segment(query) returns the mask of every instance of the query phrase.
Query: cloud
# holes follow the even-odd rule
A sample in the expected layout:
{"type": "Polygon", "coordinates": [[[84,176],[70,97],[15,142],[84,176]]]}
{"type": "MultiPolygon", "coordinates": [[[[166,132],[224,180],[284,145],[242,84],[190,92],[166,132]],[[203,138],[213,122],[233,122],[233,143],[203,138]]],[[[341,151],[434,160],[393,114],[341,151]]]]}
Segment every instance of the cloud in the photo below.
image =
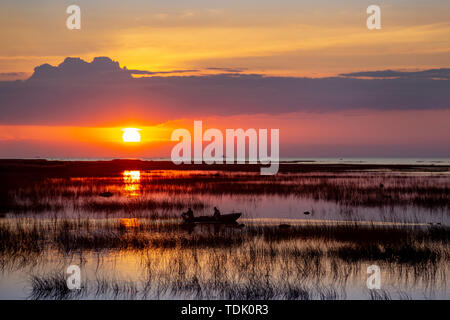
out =
{"type": "Polygon", "coordinates": [[[370,71],[351,73],[340,74],[340,76],[346,77],[359,78],[385,79],[420,79],[443,80],[450,80],[450,68],[441,68],[439,69],[432,69],[420,71],[396,71],[392,70],[374,71],[370,71]]]}
{"type": "Polygon", "coordinates": [[[344,77],[320,78],[270,77],[258,74],[224,73],[211,75],[155,76],[156,72],[122,69],[118,63],[106,57],[99,57],[89,63],[78,58],[67,58],[58,66],[44,65],[37,67],[33,75],[26,81],[0,82],[0,124],[93,125],[130,122],[158,123],[172,119],[214,116],[227,116],[243,114],[266,114],[273,115],[294,112],[310,112],[319,113],[358,109],[387,110],[421,110],[450,108],[450,82],[443,79],[445,69],[421,71],[418,76],[380,77],[393,74],[385,71],[371,72],[372,79],[360,79],[368,73],[353,73],[344,77]],[[131,74],[143,74],[154,75],[149,77],[133,78],[131,74]]]}
{"type": "Polygon", "coordinates": [[[159,71],[155,72],[143,70],[129,70],[127,71],[131,74],[138,75],[155,75],[168,74],[172,74],[189,73],[198,72],[201,70],[197,69],[181,69],[179,70],[159,71]]]}
{"type": "Polygon", "coordinates": [[[5,73],[0,73],[0,76],[22,76],[28,74],[25,72],[9,72],[5,73]]]}
{"type": "Polygon", "coordinates": [[[95,57],[91,63],[87,62],[79,58],[67,57],[62,63],[55,67],[48,64],[44,64],[35,68],[33,74],[28,81],[55,81],[74,82],[81,81],[108,80],[108,81],[125,80],[131,78],[130,72],[126,69],[121,69],[118,62],[113,61],[107,57],[95,57]]]}
{"type": "Polygon", "coordinates": [[[35,68],[33,74],[29,80],[32,81],[38,81],[51,80],[75,82],[80,80],[83,81],[93,81],[102,80],[113,81],[130,79],[132,74],[139,75],[180,74],[181,73],[197,72],[200,71],[196,69],[182,70],[174,70],[153,72],[145,70],[134,70],[120,67],[119,62],[114,61],[107,57],[95,57],[91,63],[87,62],[79,58],[67,57],[62,63],[57,66],[52,66],[48,64],[44,64],[35,68]]]}
{"type": "Polygon", "coordinates": [[[6,72],[4,73],[0,73],[0,81],[6,81],[22,79],[28,78],[26,77],[29,76],[29,73],[23,72],[6,72]]]}
{"type": "Polygon", "coordinates": [[[206,70],[217,71],[225,72],[230,73],[239,73],[243,72],[247,70],[246,68],[232,68],[214,67],[208,67],[210,68],[206,68],[206,70]]]}

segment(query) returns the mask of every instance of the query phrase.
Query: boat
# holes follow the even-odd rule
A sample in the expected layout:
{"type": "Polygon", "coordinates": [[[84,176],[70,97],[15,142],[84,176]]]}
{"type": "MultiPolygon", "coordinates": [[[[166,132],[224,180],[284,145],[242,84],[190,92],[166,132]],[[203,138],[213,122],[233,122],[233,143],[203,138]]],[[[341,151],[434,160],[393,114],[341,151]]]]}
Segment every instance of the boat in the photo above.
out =
{"type": "Polygon", "coordinates": [[[218,217],[210,216],[198,216],[191,219],[188,219],[186,216],[182,215],[182,217],[185,223],[209,224],[231,224],[236,223],[236,220],[240,218],[241,214],[242,213],[231,213],[227,214],[222,214],[218,217]]]}

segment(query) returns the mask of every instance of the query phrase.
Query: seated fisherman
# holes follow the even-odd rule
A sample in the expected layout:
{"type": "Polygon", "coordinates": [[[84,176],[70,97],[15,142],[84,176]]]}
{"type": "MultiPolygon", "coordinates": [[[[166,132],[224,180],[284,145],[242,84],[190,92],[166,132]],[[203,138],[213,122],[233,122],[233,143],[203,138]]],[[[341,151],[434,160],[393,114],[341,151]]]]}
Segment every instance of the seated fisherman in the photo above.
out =
{"type": "Polygon", "coordinates": [[[219,210],[215,207],[214,208],[214,212],[213,217],[217,220],[220,218],[221,214],[219,210]]]}
{"type": "Polygon", "coordinates": [[[194,219],[194,215],[192,210],[190,207],[187,212],[182,214],[182,216],[185,220],[189,221],[194,219]]]}

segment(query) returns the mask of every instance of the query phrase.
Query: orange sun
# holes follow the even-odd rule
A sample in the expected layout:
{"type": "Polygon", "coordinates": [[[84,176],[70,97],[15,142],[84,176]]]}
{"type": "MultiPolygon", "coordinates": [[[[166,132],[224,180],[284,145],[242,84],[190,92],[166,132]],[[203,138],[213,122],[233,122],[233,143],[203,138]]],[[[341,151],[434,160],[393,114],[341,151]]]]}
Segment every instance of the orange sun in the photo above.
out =
{"type": "Polygon", "coordinates": [[[141,130],[137,128],[125,128],[121,130],[124,131],[122,138],[124,142],[140,142],[141,140],[141,136],[139,132],[141,130]]]}

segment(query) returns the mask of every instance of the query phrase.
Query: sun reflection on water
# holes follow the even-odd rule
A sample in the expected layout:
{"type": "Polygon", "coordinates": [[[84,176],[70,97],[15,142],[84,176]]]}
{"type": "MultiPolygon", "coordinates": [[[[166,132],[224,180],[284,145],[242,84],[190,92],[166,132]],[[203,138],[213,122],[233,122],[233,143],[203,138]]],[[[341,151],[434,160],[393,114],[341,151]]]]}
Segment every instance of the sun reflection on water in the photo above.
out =
{"type": "Polygon", "coordinates": [[[124,228],[132,228],[139,227],[139,222],[138,218],[124,218],[120,219],[120,226],[124,228]]]}
{"type": "Polygon", "coordinates": [[[123,172],[124,190],[126,195],[131,196],[139,196],[140,194],[140,182],[141,174],[139,170],[126,170],[123,172]]]}

